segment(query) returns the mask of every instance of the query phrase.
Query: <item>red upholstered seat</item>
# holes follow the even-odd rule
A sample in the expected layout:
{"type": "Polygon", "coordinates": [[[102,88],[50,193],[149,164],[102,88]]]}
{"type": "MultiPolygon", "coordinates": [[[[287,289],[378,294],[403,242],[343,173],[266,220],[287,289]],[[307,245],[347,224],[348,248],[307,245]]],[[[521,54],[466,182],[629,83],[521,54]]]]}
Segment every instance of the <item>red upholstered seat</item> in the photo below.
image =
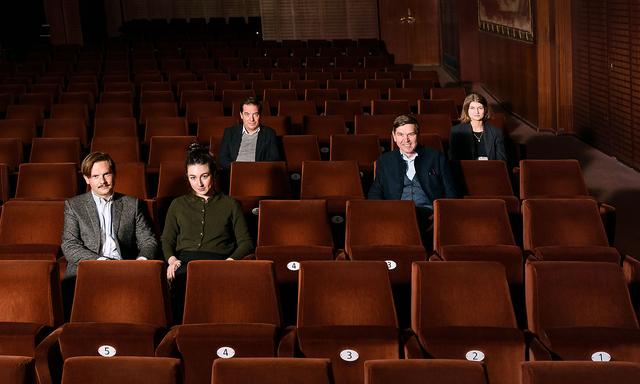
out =
{"type": "Polygon", "coordinates": [[[152,357],[121,357],[117,356],[108,359],[101,357],[73,357],[65,360],[62,378],[62,384],[98,384],[106,382],[124,384],[138,384],[144,382],[158,384],[176,384],[181,383],[180,376],[181,368],[179,359],[152,357]]]}
{"type": "Polygon", "coordinates": [[[620,384],[633,384],[640,381],[640,364],[624,362],[609,362],[604,364],[600,362],[583,362],[575,361],[567,362],[555,361],[551,362],[541,361],[530,361],[522,364],[522,384],[552,384],[560,382],[567,384],[580,384],[584,383],[601,384],[615,383],[620,384]]]}
{"type": "Polygon", "coordinates": [[[218,359],[213,363],[212,378],[212,383],[221,384],[249,383],[276,384],[280,383],[297,384],[328,384],[332,382],[330,362],[326,359],[271,358],[235,358],[233,359],[218,359]]]}
{"type": "Polygon", "coordinates": [[[418,359],[412,359],[410,360],[370,360],[365,363],[365,371],[364,384],[391,384],[401,382],[405,384],[415,384],[432,382],[442,384],[486,384],[486,373],[481,363],[457,360],[439,359],[430,359],[426,360],[418,359]]]}
{"type": "Polygon", "coordinates": [[[275,356],[280,324],[280,316],[272,265],[270,261],[239,262],[235,261],[195,261],[188,264],[187,285],[183,322],[168,333],[157,350],[157,356],[180,356],[185,364],[185,384],[206,383],[211,382],[211,366],[213,361],[220,357],[261,357],[275,356]]]}

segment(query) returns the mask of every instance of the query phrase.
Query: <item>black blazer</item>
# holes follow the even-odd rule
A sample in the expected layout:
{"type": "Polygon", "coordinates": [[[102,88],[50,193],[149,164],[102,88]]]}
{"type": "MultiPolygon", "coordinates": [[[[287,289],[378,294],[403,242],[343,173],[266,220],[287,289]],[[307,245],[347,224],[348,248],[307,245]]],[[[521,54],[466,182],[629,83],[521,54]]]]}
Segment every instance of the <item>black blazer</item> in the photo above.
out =
{"type": "MultiPolygon", "coordinates": [[[[453,179],[446,158],[443,153],[430,148],[418,146],[416,150],[418,156],[415,161],[416,175],[422,188],[431,202],[439,198],[453,198],[457,197],[453,179]]],[[[375,179],[368,193],[368,199],[401,200],[404,185],[404,177],[406,173],[407,165],[398,149],[380,155],[376,163],[376,174],[375,179]]]]}
{"type": "MultiPolygon", "coordinates": [[[[230,168],[230,163],[236,160],[241,145],[243,124],[239,124],[234,126],[226,128],[223,135],[218,156],[219,164],[221,168],[226,169],[230,168]]],[[[255,161],[278,161],[280,158],[275,131],[271,128],[264,126],[260,126],[256,146],[255,161]]]]}
{"type": "MultiPolygon", "coordinates": [[[[472,129],[471,124],[467,123],[454,126],[451,130],[449,145],[449,156],[451,160],[475,160],[473,153],[474,144],[473,140],[475,140],[472,129]]],[[[506,161],[507,159],[504,143],[503,134],[501,130],[485,122],[484,127],[483,141],[485,145],[485,150],[489,160],[501,160],[506,161]]]]}

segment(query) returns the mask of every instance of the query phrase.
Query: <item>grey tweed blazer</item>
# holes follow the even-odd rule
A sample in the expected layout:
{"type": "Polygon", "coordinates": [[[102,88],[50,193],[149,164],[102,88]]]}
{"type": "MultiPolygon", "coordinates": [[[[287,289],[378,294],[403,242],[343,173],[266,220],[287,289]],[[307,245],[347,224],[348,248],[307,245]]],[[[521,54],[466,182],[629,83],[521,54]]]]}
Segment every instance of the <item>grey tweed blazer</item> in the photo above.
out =
{"type": "MultiPolygon", "coordinates": [[[[64,211],[64,227],[62,235],[61,246],[64,255],[68,262],[65,277],[75,276],[78,263],[83,260],[95,260],[100,257],[101,243],[101,235],[98,211],[90,191],[66,201],[64,211]]],[[[113,228],[116,235],[118,249],[123,259],[135,259],[142,256],[152,260],[155,256],[158,243],[144,213],[144,208],[137,198],[115,193],[113,198],[112,217],[113,228]]]]}

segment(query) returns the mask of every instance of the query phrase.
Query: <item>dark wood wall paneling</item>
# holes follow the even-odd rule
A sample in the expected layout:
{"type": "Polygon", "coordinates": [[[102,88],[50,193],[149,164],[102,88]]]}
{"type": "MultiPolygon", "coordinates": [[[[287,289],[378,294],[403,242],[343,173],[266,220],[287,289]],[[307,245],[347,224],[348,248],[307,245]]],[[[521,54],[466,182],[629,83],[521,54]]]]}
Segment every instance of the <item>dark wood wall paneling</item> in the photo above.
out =
{"type": "Polygon", "coordinates": [[[421,65],[439,65],[441,61],[440,56],[440,23],[439,0],[379,0],[378,4],[379,8],[380,30],[381,37],[385,42],[390,53],[394,54],[396,63],[411,63],[421,65]],[[416,21],[415,24],[401,24],[400,19],[408,13],[409,8],[416,21]]]}
{"type": "Polygon", "coordinates": [[[505,38],[484,32],[479,32],[479,64],[481,81],[487,86],[491,93],[504,103],[511,110],[534,124],[538,124],[538,99],[537,54],[535,45],[505,38]]]}
{"type": "Polygon", "coordinates": [[[587,141],[603,151],[636,168],[640,168],[640,133],[634,124],[640,117],[640,55],[640,31],[637,27],[637,21],[640,16],[640,5],[634,0],[585,0],[573,2],[574,72],[574,118],[577,133],[587,141]]]}

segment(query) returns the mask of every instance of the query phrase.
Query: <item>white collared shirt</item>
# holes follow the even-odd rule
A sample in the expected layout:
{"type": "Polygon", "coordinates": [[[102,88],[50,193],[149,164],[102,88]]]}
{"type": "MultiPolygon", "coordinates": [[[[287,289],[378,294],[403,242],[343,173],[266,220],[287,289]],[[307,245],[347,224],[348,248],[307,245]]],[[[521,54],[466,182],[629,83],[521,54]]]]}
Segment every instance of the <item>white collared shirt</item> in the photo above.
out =
{"type": "Polygon", "coordinates": [[[246,129],[244,125],[243,124],[242,135],[253,135],[259,133],[260,130],[260,126],[258,126],[256,130],[252,133],[251,133],[246,129]]]}
{"type": "Polygon", "coordinates": [[[417,158],[418,154],[419,153],[414,153],[413,155],[409,156],[404,153],[401,152],[401,153],[403,159],[407,164],[407,168],[406,175],[409,180],[413,180],[414,177],[416,173],[415,166],[415,159],[417,158]]]}
{"type": "Polygon", "coordinates": [[[92,196],[97,208],[99,218],[101,234],[101,242],[102,246],[100,252],[101,259],[103,258],[114,260],[121,260],[122,258],[119,252],[116,237],[113,231],[112,215],[113,195],[105,199],[98,196],[92,192],[92,196]]]}

